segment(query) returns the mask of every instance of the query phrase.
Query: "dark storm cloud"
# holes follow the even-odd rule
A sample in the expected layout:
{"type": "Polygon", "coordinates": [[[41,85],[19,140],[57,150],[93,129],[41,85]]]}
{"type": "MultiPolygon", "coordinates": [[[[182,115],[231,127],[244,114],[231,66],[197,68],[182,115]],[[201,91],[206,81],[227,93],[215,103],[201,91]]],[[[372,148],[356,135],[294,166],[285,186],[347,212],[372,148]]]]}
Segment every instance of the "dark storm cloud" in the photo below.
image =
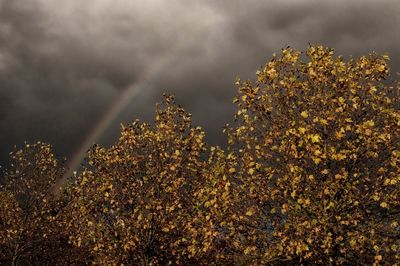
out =
{"type": "Polygon", "coordinates": [[[145,88],[137,88],[141,91],[105,134],[101,140],[108,144],[116,137],[119,122],[140,118],[151,122],[154,112],[154,103],[160,100],[163,91],[174,93],[179,103],[193,114],[195,122],[205,127],[210,141],[214,144],[223,144],[222,126],[232,120],[233,108],[231,100],[236,91],[234,84],[235,76],[253,79],[255,70],[264,64],[272,53],[287,45],[300,49],[304,48],[310,43],[320,43],[337,49],[337,53],[359,55],[370,51],[389,52],[393,70],[399,71],[400,59],[399,45],[400,1],[386,1],[257,1],[253,0],[241,1],[158,1],[98,0],[94,1],[18,0],[0,0],[0,162],[4,162],[12,145],[21,143],[25,140],[42,140],[54,144],[57,152],[63,155],[69,155],[75,150],[120,93],[133,83],[138,83],[149,70],[169,55],[170,59],[155,73],[150,73],[150,84],[145,88]]]}
{"type": "MultiPolygon", "coordinates": [[[[70,154],[95,125],[119,93],[132,83],[137,81],[150,65],[170,51],[175,42],[191,40],[191,36],[181,36],[180,32],[200,32],[199,28],[184,22],[190,18],[189,14],[183,15],[173,26],[166,23],[172,19],[172,12],[163,11],[161,6],[143,6],[130,4],[125,1],[91,1],[91,5],[75,1],[63,3],[56,1],[33,1],[11,0],[0,2],[0,102],[1,158],[3,162],[12,145],[21,143],[25,140],[32,141],[40,139],[55,144],[57,150],[62,154],[70,154]]],[[[195,49],[187,49],[180,52],[186,56],[195,53],[195,49]]],[[[183,11],[177,6],[173,11],[179,13],[183,11]]]]}

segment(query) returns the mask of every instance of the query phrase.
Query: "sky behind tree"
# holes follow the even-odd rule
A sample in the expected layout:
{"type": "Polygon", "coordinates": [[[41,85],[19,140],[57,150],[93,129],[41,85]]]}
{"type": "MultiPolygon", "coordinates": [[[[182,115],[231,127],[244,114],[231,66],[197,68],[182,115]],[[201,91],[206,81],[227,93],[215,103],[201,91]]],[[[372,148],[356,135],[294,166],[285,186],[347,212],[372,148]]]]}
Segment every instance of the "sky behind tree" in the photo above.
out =
{"type": "Polygon", "coordinates": [[[82,143],[100,123],[127,90],[135,90],[133,96],[119,114],[112,118],[95,141],[109,145],[118,137],[120,122],[126,123],[137,118],[147,122],[153,121],[155,103],[161,100],[163,92],[174,94],[178,102],[192,114],[195,123],[205,128],[209,143],[221,145],[225,142],[222,127],[233,120],[233,108],[232,99],[236,92],[235,78],[254,79],[256,70],[261,67],[272,54],[289,45],[297,49],[304,49],[310,44],[320,44],[334,48],[337,54],[358,56],[373,51],[380,53],[388,52],[391,58],[392,74],[400,71],[400,0],[279,1],[233,0],[210,1],[156,0],[137,1],[121,0],[64,1],[48,0],[0,0],[0,164],[6,164],[9,153],[14,145],[21,145],[25,141],[35,141],[39,140],[53,144],[57,153],[68,158],[82,147],[82,143]]]}

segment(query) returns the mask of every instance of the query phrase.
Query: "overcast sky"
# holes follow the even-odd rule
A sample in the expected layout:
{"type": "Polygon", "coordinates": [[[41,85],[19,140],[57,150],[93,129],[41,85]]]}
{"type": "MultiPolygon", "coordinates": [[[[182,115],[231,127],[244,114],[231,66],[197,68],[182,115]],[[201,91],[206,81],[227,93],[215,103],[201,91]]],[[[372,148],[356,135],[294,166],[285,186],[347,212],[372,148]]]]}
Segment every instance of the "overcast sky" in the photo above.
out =
{"type": "Polygon", "coordinates": [[[25,141],[41,140],[53,144],[58,155],[68,157],[80,148],[84,139],[99,122],[118,96],[134,84],[139,84],[145,75],[147,83],[136,90],[137,94],[104,133],[99,142],[112,143],[118,136],[120,122],[127,122],[137,118],[149,122],[153,121],[155,102],[161,101],[163,92],[173,93],[180,104],[193,114],[195,123],[204,127],[211,144],[224,144],[224,137],[221,131],[223,125],[232,121],[233,111],[232,97],[236,94],[235,76],[253,79],[255,71],[262,66],[273,53],[288,45],[303,50],[309,43],[320,44],[335,48],[338,54],[358,55],[372,51],[381,53],[388,52],[391,57],[391,66],[394,72],[400,70],[400,0],[293,1],[215,0],[193,1],[163,0],[66,0],[0,0],[0,164],[5,164],[13,145],[20,145],[25,141]]]}

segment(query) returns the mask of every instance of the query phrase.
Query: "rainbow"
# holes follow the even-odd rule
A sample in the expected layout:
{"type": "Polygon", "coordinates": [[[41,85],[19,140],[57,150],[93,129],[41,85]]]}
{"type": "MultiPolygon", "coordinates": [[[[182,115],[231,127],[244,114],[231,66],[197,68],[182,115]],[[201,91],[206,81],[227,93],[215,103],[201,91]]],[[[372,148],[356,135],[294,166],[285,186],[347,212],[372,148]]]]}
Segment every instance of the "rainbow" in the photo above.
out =
{"type": "Polygon", "coordinates": [[[116,118],[135,97],[137,95],[146,88],[150,87],[152,82],[162,69],[165,69],[169,64],[173,63],[175,58],[177,57],[176,53],[182,45],[174,46],[174,49],[162,57],[156,64],[152,64],[138,81],[131,84],[124,90],[121,93],[113,102],[108,110],[104,114],[96,125],[82,143],[79,150],[73,155],[67,166],[67,172],[58,180],[56,182],[53,188],[53,193],[57,193],[61,187],[62,189],[69,177],[74,177],[74,173],[79,167],[83,160],[86,156],[88,151],[102,135],[104,132],[116,118]]]}

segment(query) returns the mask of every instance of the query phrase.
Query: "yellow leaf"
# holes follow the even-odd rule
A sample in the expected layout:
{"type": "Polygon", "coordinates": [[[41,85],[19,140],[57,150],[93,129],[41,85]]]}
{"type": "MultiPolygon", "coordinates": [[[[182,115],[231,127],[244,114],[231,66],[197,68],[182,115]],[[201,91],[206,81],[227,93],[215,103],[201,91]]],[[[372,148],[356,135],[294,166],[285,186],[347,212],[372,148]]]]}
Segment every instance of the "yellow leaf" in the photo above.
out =
{"type": "Polygon", "coordinates": [[[244,251],[245,256],[246,255],[250,253],[252,249],[250,248],[252,247],[247,247],[244,251]]]}
{"type": "Polygon", "coordinates": [[[305,128],[301,127],[298,128],[298,129],[301,134],[304,134],[306,130],[305,128]]]}
{"type": "Polygon", "coordinates": [[[387,208],[388,206],[386,202],[383,202],[379,205],[383,208],[387,208]]]}
{"type": "Polygon", "coordinates": [[[314,151],[314,155],[318,156],[322,154],[321,150],[318,149],[314,151]]]}
{"type": "Polygon", "coordinates": [[[272,68],[267,71],[265,72],[271,77],[269,78],[275,79],[273,78],[277,77],[277,71],[273,68],[272,68]]]}
{"type": "Polygon", "coordinates": [[[332,202],[333,201],[329,202],[328,207],[327,205],[326,209],[332,208],[336,205],[332,202]]]}
{"type": "Polygon", "coordinates": [[[301,115],[303,118],[307,118],[308,116],[308,112],[307,111],[303,111],[302,110],[301,115]]]}
{"type": "Polygon", "coordinates": [[[311,135],[311,141],[314,143],[316,143],[320,141],[320,136],[317,134],[313,134],[315,135],[311,135]]]}
{"type": "Polygon", "coordinates": [[[297,201],[298,204],[302,204],[303,202],[303,201],[300,197],[297,201]]]}
{"type": "Polygon", "coordinates": [[[319,164],[321,161],[321,159],[319,158],[313,158],[313,160],[315,164],[319,164]]]}
{"type": "Polygon", "coordinates": [[[235,167],[234,169],[233,167],[229,169],[229,173],[235,173],[236,172],[235,167]]]}
{"type": "Polygon", "coordinates": [[[344,154],[340,153],[337,155],[337,158],[339,161],[344,159],[348,157],[344,154]]]}
{"type": "Polygon", "coordinates": [[[324,125],[328,125],[328,123],[326,119],[320,119],[320,123],[324,125]]]}
{"type": "Polygon", "coordinates": [[[248,216],[252,216],[254,214],[252,210],[250,210],[246,212],[247,217],[248,216]]]}
{"type": "Polygon", "coordinates": [[[370,120],[365,123],[367,125],[365,126],[373,127],[375,124],[373,120],[370,120]]]}
{"type": "Polygon", "coordinates": [[[82,184],[85,184],[88,180],[85,176],[82,178],[82,184]]]}

